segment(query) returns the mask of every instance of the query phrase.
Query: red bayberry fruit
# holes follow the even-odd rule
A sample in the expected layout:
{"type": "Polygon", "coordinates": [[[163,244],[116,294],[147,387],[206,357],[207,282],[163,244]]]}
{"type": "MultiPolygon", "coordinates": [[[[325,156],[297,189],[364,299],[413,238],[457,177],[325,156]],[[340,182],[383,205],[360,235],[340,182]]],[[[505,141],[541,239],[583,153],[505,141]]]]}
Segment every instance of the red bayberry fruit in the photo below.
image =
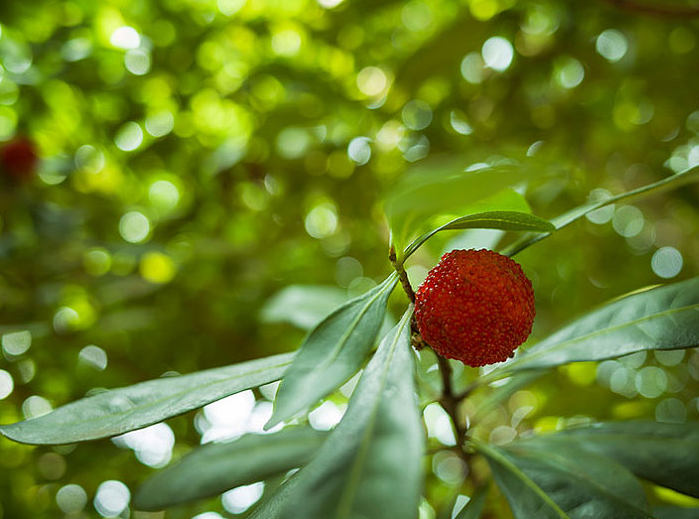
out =
{"type": "Polygon", "coordinates": [[[445,254],[440,261],[428,274],[424,282],[417,290],[415,305],[415,317],[421,337],[439,354],[445,357],[457,359],[470,366],[481,366],[506,360],[521,343],[530,335],[535,314],[533,289],[530,281],[516,262],[491,250],[466,250],[455,250],[445,254]]]}
{"type": "Polygon", "coordinates": [[[16,180],[22,180],[31,176],[35,170],[38,160],[33,143],[27,138],[19,137],[5,144],[0,151],[0,168],[10,176],[16,180]]]}

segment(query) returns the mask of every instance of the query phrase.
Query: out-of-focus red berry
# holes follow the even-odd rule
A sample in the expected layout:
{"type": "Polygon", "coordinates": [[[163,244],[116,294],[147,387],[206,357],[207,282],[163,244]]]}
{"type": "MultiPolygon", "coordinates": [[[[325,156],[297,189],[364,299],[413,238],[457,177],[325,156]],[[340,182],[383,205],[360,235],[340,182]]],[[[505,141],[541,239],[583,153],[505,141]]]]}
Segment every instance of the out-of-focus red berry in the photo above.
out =
{"type": "Polygon", "coordinates": [[[32,141],[24,137],[18,137],[4,144],[0,150],[0,171],[16,180],[23,180],[29,178],[34,172],[38,162],[38,158],[32,141]]]}
{"type": "Polygon", "coordinates": [[[453,250],[443,256],[440,261],[428,274],[425,280],[416,292],[415,317],[421,337],[439,354],[445,357],[457,359],[470,366],[481,366],[506,360],[519,345],[530,335],[535,314],[534,295],[531,283],[517,263],[510,258],[489,250],[471,250],[453,250]]]}

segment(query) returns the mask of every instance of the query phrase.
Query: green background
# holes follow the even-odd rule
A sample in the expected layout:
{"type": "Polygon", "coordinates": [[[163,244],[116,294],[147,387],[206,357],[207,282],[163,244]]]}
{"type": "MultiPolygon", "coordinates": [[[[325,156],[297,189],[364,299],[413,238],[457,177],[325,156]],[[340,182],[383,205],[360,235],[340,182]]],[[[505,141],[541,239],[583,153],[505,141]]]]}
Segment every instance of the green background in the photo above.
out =
{"type": "MultiPolygon", "coordinates": [[[[82,397],[94,390],[132,384],[171,372],[186,373],[296,349],[313,320],[338,302],[374,287],[388,274],[388,230],[380,201],[406,169],[427,156],[460,156],[464,165],[528,160],[539,175],[525,193],[534,213],[549,219],[590,199],[636,188],[699,164],[699,25],[689,15],[674,17],[612,7],[612,1],[420,0],[346,0],[338,5],[310,0],[9,1],[0,4],[0,144],[22,135],[32,139],[42,160],[35,176],[24,182],[0,179],[0,396],[0,423],[10,423],[82,397]],[[315,286],[284,293],[287,299],[269,299],[289,285],[315,286]]],[[[699,189],[689,186],[587,218],[516,256],[534,283],[538,306],[533,338],[542,337],[587,309],[638,288],[699,274],[699,189]]],[[[696,421],[699,411],[699,352],[688,350],[564,367],[499,405],[482,425],[481,435],[495,441],[533,429],[541,431],[593,419],[649,418],[664,421],[696,421]]],[[[152,470],[127,447],[108,441],[54,448],[21,446],[0,437],[0,519],[101,517],[93,503],[99,485],[108,480],[121,481],[133,490],[152,470]]],[[[446,249],[497,245],[498,233],[451,231],[434,238],[407,262],[415,285],[446,249]]],[[[445,455],[431,461],[421,519],[435,518],[461,482],[456,458],[445,455]]],[[[176,458],[201,441],[201,412],[168,421],[176,439],[171,455],[176,458]]],[[[135,518],[189,518],[208,510],[230,517],[219,498],[162,513],[122,512],[135,518]]],[[[394,318],[402,313],[406,299],[398,290],[391,300],[394,318]]],[[[682,505],[693,502],[667,492],[654,497],[682,505]]],[[[505,503],[491,514],[508,517],[505,503]]]]}

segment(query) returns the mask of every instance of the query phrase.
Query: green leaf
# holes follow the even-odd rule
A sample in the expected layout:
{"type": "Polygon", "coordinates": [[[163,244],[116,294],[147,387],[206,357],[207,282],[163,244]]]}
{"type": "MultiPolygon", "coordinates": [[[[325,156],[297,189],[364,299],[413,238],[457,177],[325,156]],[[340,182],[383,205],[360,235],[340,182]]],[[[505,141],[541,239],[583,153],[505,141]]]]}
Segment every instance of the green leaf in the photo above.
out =
{"type": "Polygon", "coordinates": [[[688,508],[673,506],[663,506],[654,508],[653,511],[655,519],[699,519],[699,508],[688,508]]]}
{"type": "Polygon", "coordinates": [[[263,322],[270,323],[286,322],[304,330],[310,330],[329,314],[331,310],[347,300],[346,291],[333,286],[319,286],[291,285],[278,292],[267,301],[262,309],[260,317],[263,322]]]}
{"type": "Polygon", "coordinates": [[[445,230],[453,230],[474,228],[518,231],[551,232],[555,230],[554,226],[549,222],[541,218],[527,213],[510,211],[488,211],[457,218],[421,236],[415,240],[406,248],[404,255],[406,259],[436,233],[445,230]]]}
{"type": "Polygon", "coordinates": [[[162,378],[104,392],[79,400],[58,408],[46,415],[9,425],[0,426],[0,434],[19,442],[31,444],[64,444],[113,436],[144,427],[200,407],[240,391],[279,380],[295,354],[282,354],[269,357],[180,376],[162,378]]]}
{"type": "Polygon", "coordinates": [[[297,485],[282,513],[282,519],[345,519],[361,517],[365,519],[409,519],[417,517],[422,478],[421,472],[424,438],[415,394],[414,377],[414,355],[410,346],[410,320],[413,308],[409,308],[399,323],[384,339],[365,370],[351,399],[346,414],[310,463],[299,471],[297,485]]]}
{"type": "Polygon", "coordinates": [[[397,275],[393,272],[383,283],[366,293],[344,304],[327,317],[307,336],[294,361],[285,373],[277,394],[274,413],[265,427],[269,428],[300,413],[344,383],[358,371],[372,347],[383,322],[388,298],[397,282],[397,275]]]}
{"type": "Polygon", "coordinates": [[[637,475],[661,485],[695,497],[699,497],[699,424],[693,423],[682,424],[631,421],[621,422],[601,423],[593,426],[571,429],[537,438],[543,444],[549,444],[555,441],[564,442],[611,458],[624,466],[637,475]]]}
{"type": "Polygon", "coordinates": [[[455,518],[456,519],[480,519],[486,498],[488,489],[488,485],[486,484],[478,488],[465,506],[455,518]]]}
{"type": "MultiPolygon", "coordinates": [[[[572,209],[551,220],[556,230],[562,229],[588,214],[601,208],[620,201],[628,201],[675,188],[699,180],[699,167],[696,166],[685,171],[670,176],[659,181],[634,190],[622,193],[603,200],[587,203],[572,209]]],[[[525,236],[502,251],[504,255],[512,256],[552,234],[548,233],[531,236],[525,236]]]]}
{"type": "Polygon", "coordinates": [[[158,472],[143,483],[135,495],[134,507],[144,510],[155,510],[205,497],[214,496],[237,486],[253,483],[304,465],[313,457],[327,435],[306,427],[286,429],[274,434],[264,435],[246,435],[232,442],[206,444],[195,449],[173,465],[158,472]]]}
{"type": "Polygon", "coordinates": [[[466,165],[463,158],[447,158],[441,157],[422,162],[407,173],[386,199],[385,210],[393,237],[393,241],[397,250],[401,250],[410,237],[413,225],[433,216],[441,214],[464,214],[463,209],[476,201],[486,198],[514,184],[526,180],[527,176],[516,166],[507,164],[499,165],[468,172],[464,171],[466,165]]]}
{"type": "Polygon", "coordinates": [[[516,519],[589,519],[646,519],[650,517],[642,486],[626,469],[605,457],[560,445],[549,446],[545,450],[521,441],[504,448],[498,448],[477,444],[477,448],[486,456],[496,481],[507,498],[516,519]]]}
{"type": "Polygon", "coordinates": [[[577,320],[528,349],[513,361],[503,365],[490,373],[510,372],[519,370],[548,368],[574,362],[603,360],[645,350],[690,348],[699,345],[699,277],[677,283],[634,294],[606,305],[577,320]]]}

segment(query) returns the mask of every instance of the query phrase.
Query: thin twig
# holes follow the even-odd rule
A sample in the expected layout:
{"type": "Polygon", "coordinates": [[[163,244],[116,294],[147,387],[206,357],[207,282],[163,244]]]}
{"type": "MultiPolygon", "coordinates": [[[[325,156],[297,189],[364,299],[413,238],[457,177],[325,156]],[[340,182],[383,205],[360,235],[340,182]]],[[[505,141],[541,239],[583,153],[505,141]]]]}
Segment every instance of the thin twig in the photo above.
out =
{"type": "Polygon", "coordinates": [[[644,14],[669,18],[682,18],[695,17],[699,16],[699,7],[683,6],[664,6],[655,4],[641,3],[634,0],[601,0],[619,9],[644,14]]]}
{"type": "Polygon", "coordinates": [[[395,247],[391,246],[389,250],[389,259],[394,268],[398,274],[403,289],[408,297],[412,303],[415,303],[415,294],[410,283],[402,262],[398,261],[397,258],[395,247]]]}
{"type": "Polygon", "coordinates": [[[466,428],[462,423],[459,416],[458,409],[460,401],[455,397],[451,380],[452,374],[452,369],[447,358],[437,355],[443,386],[442,395],[439,401],[440,404],[450,417],[454,425],[457,446],[459,455],[463,461],[468,463],[469,457],[463,448],[466,436],[466,428]]]}

